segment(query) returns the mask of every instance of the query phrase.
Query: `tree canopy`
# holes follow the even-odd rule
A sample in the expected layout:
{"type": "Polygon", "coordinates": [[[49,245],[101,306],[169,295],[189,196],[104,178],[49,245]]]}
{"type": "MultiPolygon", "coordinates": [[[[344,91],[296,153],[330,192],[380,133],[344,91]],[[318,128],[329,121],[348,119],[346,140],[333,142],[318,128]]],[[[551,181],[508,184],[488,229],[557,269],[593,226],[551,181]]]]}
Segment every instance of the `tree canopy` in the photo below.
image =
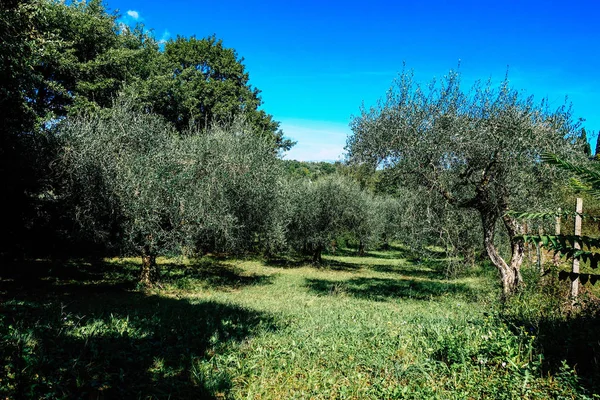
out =
{"type": "Polygon", "coordinates": [[[181,132],[191,126],[202,129],[207,129],[214,123],[230,123],[236,115],[243,114],[250,125],[254,127],[255,131],[265,136],[273,138],[275,147],[288,150],[294,143],[284,138],[278,123],[258,107],[263,103],[259,96],[260,91],[249,84],[249,75],[235,50],[224,46],[222,41],[214,36],[201,39],[179,37],[166,43],[163,51],[158,54],[152,72],[148,78],[138,79],[129,88],[139,99],[146,108],[163,116],[181,132]]]}
{"type": "Polygon", "coordinates": [[[573,121],[567,105],[551,111],[545,102],[539,103],[511,88],[507,78],[495,89],[490,82],[478,83],[469,91],[462,90],[459,73],[452,71],[442,79],[423,87],[415,83],[412,72],[404,71],[383,100],[373,107],[364,109],[352,122],[353,133],[348,140],[349,162],[383,167],[395,171],[403,185],[423,186],[441,203],[477,212],[482,222],[484,249],[500,273],[505,295],[514,292],[522,281],[520,270],[523,254],[522,243],[513,240],[507,262],[501,255],[495,242],[497,223],[501,222],[509,237],[514,237],[522,229],[513,218],[505,213],[514,207],[532,207],[537,200],[548,199],[547,193],[552,184],[548,168],[540,163],[540,154],[547,150],[572,155],[580,142],[578,125],[573,121]]]}
{"type": "Polygon", "coordinates": [[[355,235],[364,241],[371,231],[372,223],[370,209],[375,207],[367,193],[361,190],[358,184],[343,176],[327,175],[315,181],[303,180],[294,182],[290,206],[289,241],[295,248],[313,254],[313,263],[320,263],[322,251],[334,240],[345,233],[355,235]]]}
{"type": "Polygon", "coordinates": [[[57,126],[61,144],[61,164],[58,170],[63,171],[63,184],[61,193],[80,229],[81,234],[103,241],[112,236],[124,252],[134,252],[143,256],[145,267],[142,272],[142,281],[147,284],[155,280],[151,273],[156,255],[163,254],[194,254],[207,251],[241,252],[252,248],[257,235],[267,237],[269,233],[278,190],[279,164],[272,151],[271,143],[256,135],[242,122],[222,128],[215,125],[202,135],[194,134],[180,135],[159,116],[135,112],[125,104],[113,107],[110,114],[70,118],[57,126]]]}

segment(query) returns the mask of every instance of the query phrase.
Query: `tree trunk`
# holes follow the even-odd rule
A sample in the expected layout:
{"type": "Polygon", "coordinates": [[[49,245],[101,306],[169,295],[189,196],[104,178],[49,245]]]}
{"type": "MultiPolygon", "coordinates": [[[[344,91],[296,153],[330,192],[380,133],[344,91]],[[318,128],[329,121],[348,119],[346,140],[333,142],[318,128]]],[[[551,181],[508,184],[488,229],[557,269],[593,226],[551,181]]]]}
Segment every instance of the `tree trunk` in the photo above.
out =
{"type": "Polygon", "coordinates": [[[268,245],[264,247],[264,251],[263,254],[264,258],[268,259],[272,258],[273,254],[271,250],[270,245],[269,247],[268,245]]]}
{"type": "Polygon", "coordinates": [[[511,258],[509,267],[513,272],[515,282],[512,293],[520,288],[524,283],[520,270],[524,256],[524,244],[522,241],[513,239],[518,235],[522,233],[520,227],[515,219],[505,214],[502,218],[508,234],[511,239],[511,258]]]}
{"type": "Polygon", "coordinates": [[[319,245],[316,246],[313,253],[313,264],[321,264],[322,262],[322,254],[323,246],[319,244],[319,245]]]}
{"type": "Polygon", "coordinates": [[[358,251],[358,255],[362,257],[363,256],[365,255],[365,246],[362,240],[360,241],[359,242],[358,251]]]}
{"type": "MultiPolygon", "coordinates": [[[[523,261],[524,251],[523,242],[512,240],[511,245],[512,256],[508,264],[499,254],[494,244],[495,230],[496,223],[499,216],[495,211],[488,211],[480,210],[481,214],[484,234],[484,247],[490,259],[499,271],[501,279],[503,292],[503,297],[506,298],[515,293],[523,283],[522,277],[520,271],[520,267],[523,261]]],[[[518,227],[516,223],[511,217],[503,216],[502,218],[508,234],[512,238],[518,234],[518,227]]]]}
{"type": "Polygon", "coordinates": [[[156,255],[151,252],[148,248],[145,248],[142,257],[142,264],[140,274],[140,282],[143,286],[148,287],[152,286],[158,282],[159,275],[158,268],[156,262],[156,255]]]}
{"type": "Polygon", "coordinates": [[[381,248],[384,250],[388,250],[390,247],[387,237],[387,233],[383,233],[382,238],[382,244],[381,248]]]}
{"type": "Polygon", "coordinates": [[[305,241],[303,244],[302,250],[302,254],[307,255],[311,254],[312,252],[312,246],[308,243],[305,241]]]}

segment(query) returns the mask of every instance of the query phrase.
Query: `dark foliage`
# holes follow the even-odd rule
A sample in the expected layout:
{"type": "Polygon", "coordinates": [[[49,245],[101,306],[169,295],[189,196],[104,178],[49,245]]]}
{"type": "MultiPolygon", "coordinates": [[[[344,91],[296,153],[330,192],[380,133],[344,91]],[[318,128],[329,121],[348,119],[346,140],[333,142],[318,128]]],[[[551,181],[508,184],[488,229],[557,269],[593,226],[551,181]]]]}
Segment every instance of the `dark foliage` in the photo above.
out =
{"type": "MultiPolygon", "coordinates": [[[[268,315],[236,306],[201,300],[192,302],[134,291],[135,277],[117,271],[128,271],[127,265],[114,266],[102,263],[51,264],[38,262],[22,265],[20,270],[0,280],[2,311],[0,319],[0,354],[4,367],[0,372],[0,395],[9,398],[99,398],[212,398],[221,396],[231,385],[228,376],[221,374],[206,376],[193,373],[196,361],[213,357],[224,345],[242,341],[261,329],[275,329],[274,320],[268,315]]],[[[218,271],[202,269],[200,275],[219,286],[253,283],[245,281],[232,270],[219,276],[224,269],[220,267],[218,271]]]]}

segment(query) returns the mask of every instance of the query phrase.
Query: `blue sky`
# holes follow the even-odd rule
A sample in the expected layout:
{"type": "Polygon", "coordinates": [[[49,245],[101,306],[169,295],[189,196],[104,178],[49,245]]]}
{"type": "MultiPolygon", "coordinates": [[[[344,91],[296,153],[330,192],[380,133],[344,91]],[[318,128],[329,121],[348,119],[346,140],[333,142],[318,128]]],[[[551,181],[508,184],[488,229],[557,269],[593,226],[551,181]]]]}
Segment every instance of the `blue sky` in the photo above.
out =
{"type": "Polygon", "coordinates": [[[226,2],[107,0],[109,9],[118,9],[126,22],[140,21],[153,30],[156,38],[164,40],[177,35],[203,37],[215,34],[229,47],[235,48],[250,74],[251,84],[262,91],[263,108],[282,124],[285,135],[299,141],[285,158],[304,160],[335,160],[341,158],[352,115],[357,115],[363,102],[367,107],[383,97],[405,61],[407,68],[414,70],[417,80],[425,83],[456,68],[459,62],[464,84],[469,86],[477,79],[502,80],[508,67],[511,85],[540,100],[547,96],[550,104],[559,107],[567,96],[573,104],[574,116],[587,119],[584,125],[588,131],[598,132],[600,126],[600,4],[597,0],[545,1],[368,1],[325,2],[309,1],[230,1],[226,2]]]}

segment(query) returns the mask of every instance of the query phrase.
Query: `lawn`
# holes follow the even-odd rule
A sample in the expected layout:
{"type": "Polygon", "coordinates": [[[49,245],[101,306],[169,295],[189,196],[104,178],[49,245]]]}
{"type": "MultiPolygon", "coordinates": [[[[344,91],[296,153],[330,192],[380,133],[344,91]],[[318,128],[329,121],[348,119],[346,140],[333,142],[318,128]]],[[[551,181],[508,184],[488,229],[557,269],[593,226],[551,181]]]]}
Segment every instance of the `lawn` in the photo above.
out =
{"type": "Polygon", "coordinates": [[[593,379],[579,380],[572,367],[555,362],[565,354],[558,352],[552,353],[549,344],[558,339],[558,324],[523,316],[536,310],[507,312],[498,302],[499,292],[493,270],[477,268],[457,278],[446,279],[441,259],[412,260],[400,247],[383,252],[371,252],[360,258],[348,251],[326,256],[324,266],[316,267],[297,259],[272,260],[207,257],[201,260],[159,259],[163,273],[161,288],[142,290],[136,287],[138,259],[123,259],[54,263],[38,261],[16,266],[0,279],[2,307],[0,326],[2,369],[0,373],[0,398],[245,398],[377,399],[386,398],[592,398],[593,379]]]}

